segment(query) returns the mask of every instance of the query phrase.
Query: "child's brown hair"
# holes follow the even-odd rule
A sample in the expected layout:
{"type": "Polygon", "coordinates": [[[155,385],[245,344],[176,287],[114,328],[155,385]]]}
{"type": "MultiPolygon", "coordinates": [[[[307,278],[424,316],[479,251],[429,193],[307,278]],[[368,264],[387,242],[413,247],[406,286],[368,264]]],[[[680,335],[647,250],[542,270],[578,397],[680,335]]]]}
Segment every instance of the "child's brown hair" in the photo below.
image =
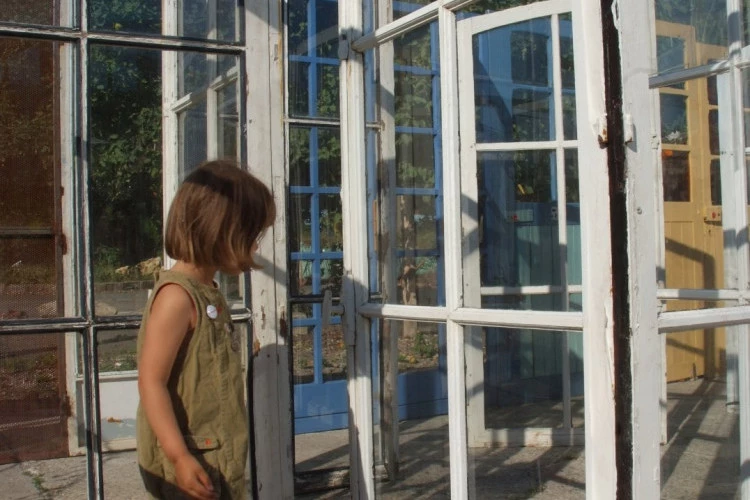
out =
{"type": "Polygon", "coordinates": [[[201,266],[214,266],[222,270],[235,267],[244,271],[260,267],[253,261],[253,246],[265,229],[272,225],[277,213],[271,192],[262,182],[231,160],[215,160],[203,163],[188,175],[180,186],[170,208],[165,231],[165,250],[170,257],[201,266]]]}

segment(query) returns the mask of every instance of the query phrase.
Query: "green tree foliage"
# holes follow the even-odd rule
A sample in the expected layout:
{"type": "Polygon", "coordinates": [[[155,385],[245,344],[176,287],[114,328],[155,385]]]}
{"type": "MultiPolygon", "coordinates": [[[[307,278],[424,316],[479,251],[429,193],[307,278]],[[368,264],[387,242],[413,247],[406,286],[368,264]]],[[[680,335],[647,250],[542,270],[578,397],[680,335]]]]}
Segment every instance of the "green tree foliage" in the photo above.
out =
{"type": "Polygon", "coordinates": [[[157,34],[161,32],[161,2],[137,0],[89,0],[88,4],[89,26],[91,30],[114,31],[125,31],[139,33],[157,34]]]}
{"type": "Polygon", "coordinates": [[[162,203],[161,102],[161,54],[157,51],[107,46],[92,46],[90,53],[89,75],[90,137],[91,165],[89,182],[95,267],[100,278],[108,280],[112,268],[135,263],[161,254],[162,203]]]}

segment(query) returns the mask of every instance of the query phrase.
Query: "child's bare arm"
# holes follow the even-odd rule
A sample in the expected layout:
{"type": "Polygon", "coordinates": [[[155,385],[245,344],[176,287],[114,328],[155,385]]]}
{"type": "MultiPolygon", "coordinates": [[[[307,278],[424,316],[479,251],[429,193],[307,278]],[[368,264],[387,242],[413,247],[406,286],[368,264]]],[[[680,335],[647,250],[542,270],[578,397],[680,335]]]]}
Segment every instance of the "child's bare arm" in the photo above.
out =
{"type": "Polygon", "coordinates": [[[210,479],[189,452],[176,419],[167,386],[174,363],[180,348],[187,334],[194,326],[195,309],[191,298],[183,288],[170,283],[162,288],[154,300],[145,329],[145,335],[139,361],[139,377],[138,382],[141,404],[151,427],[167,458],[175,465],[179,486],[198,498],[212,498],[210,479]]]}

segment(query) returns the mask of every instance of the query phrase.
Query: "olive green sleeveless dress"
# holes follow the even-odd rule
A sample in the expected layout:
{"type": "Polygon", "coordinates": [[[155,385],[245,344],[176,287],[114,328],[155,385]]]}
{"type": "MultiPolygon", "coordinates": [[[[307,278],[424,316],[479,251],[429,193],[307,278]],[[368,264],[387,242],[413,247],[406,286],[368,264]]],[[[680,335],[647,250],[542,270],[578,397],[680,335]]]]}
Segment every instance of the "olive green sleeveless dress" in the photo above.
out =
{"type": "MultiPolygon", "coordinates": [[[[139,359],[146,325],[154,298],[165,284],[176,283],[189,293],[197,310],[197,321],[195,329],[180,349],[167,385],[177,420],[189,450],[203,466],[211,478],[216,492],[221,499],[243,499],[248,496],[245,475],[248,447],[248,427],[239,336],[234,330],[226,300],[218,288],[203,284],[183,274],[172,271],[161,271],[146,306],[137,345],[139,359]]],[[[138,460],[141,474],[150,497],[166,499],[187,498],[176,486],[174,468],[164,454],[139,404],[136,423],[138,460]]]]}

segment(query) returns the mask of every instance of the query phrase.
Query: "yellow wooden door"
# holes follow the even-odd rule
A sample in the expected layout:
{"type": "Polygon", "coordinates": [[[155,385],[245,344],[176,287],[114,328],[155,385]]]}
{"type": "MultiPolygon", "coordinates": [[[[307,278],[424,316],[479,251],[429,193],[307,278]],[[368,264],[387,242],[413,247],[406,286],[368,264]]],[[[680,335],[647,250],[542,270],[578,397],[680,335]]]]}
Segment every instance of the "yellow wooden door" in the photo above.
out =
{"type": "MultiPolygon", "coordinates": [[[[665,258],[665,288],[706,289],[721,288],[723,283],[723,241],[720,208],[718,198],[718,112],[714,80],[702,78],[660,89],[662,128],[662,169],[664,196],[665,258]]],[[[720,373],[724,362],[724,334],[722,329],[707,329],[666,334],[667,381],[672,381],[704,376],[712,377],[720,373]]],[[[694,29],[690,26],[660,22],[656,25],[662,49],[673,50],[673,55],[681,51],[686,65],[706,64],[712,60],[726,58],[725,48],[697,43],[694,29]]],[[[676,300],[667,302],[667,310],[700,309],[716,305],[702,301],[676,300]]]]}

